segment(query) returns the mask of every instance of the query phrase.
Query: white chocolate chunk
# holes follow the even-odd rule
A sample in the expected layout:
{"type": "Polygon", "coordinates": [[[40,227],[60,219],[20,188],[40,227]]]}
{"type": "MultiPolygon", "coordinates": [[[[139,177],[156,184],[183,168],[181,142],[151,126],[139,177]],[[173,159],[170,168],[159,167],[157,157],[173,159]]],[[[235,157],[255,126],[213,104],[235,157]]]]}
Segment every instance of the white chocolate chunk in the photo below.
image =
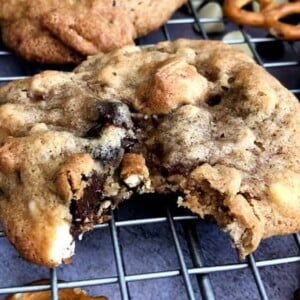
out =
{"type": "Polygon", "coordinates": [[[245,40],[241,32],[241,31],[236,30],[238,31],[232,31],[228,33],[225,35],[224,36],[222,40],[224,42],[232,43],[233,42],[240,42],[242,43],[235,44],[231,44],[232,47],[237,48],[242,50],[251,57],[253,57],[253,54],[250,48],[247,43],[243,43],[245,40]]]}
{"type": "Polygon", "coordinates": [[[237,132],[237,143],[238,147],[248,148],[249,149],[253,147],[254,146],[255,136],[253,132],[250,128],[246,127],[242,128],[237,132]]]}
{"type": "MultiPolygon", "coordinates": [[[[215,18],[222,19],[223,17],[223,12],[221,7],[219,3],[211,2],[213,3],[209,3],[202,8],[199,13],[199,17],[202,18],[215,18]]],[[[224,32],[224,25],[223,21],[220,22],[206,23],[203,25],[206,32],[209,33],[217,33],[224,32]]]]}
{"type": "Polygon", "coordinates": [[[61,86],[66,83],[69,82],[73,75],[72,73],[53,71],[46,71],[32,77],[31,79],[30,86],[30,91],[34,93],[41,93],[41,94],[49,92],[49,90],[58,86],[61,86]]]}
{"type": "Polygon", "coordinates": [[[272,182],[269,189],[270,193],[271,200],[275,203],[281,213],[284,215],[297,217],[300,213],[300,175],[292,172],[288,172],[285,177],[278,180],[272,182]]]}
{"type": "MultiPolygon", "coordinates": [[[[218,19],[222,20],[223,16],[223,12],[221,6],[217,3],[213,2],[207,4],[203,7],[202,7],[198,13],[200,19],[201,18],[211,18],[218,19]]],[[[224,25],[223,21],[219,21],[221,22],[213,22],[205,23],[204,22],[203,27],[207,33],[217,33],[224,32],[224,25]]],[[[199,31],[199,30],[198,26],[194,26],[196,30],[199,31]]]]}
{"type": "Polygon", "coordinates": [[[55,234],[53,238],[52,244],[49,250],[48,257],[53,261],[56,263],[62,263],[63,260],[72,257],[74,253],[75,245],[72,235],[70,233],[70,225],[66,222],[60,224],[56,226],[55,234]]]}
{"type": "Polygon", "coordinates": [[[48,126],[44,123],[36,123],[30,130],[30,134],[32,134],[40,132],[46,131],[48,130],[48,126]]]}
{"type": "Polygon", "coordinates": [[[130,175],[126,178],[124,180],[125,183],[131,188],[137,187],[143,180],[142,176],[140,176],[136,174],[131,174],[133,175],[130,175]]]}
{"type": "MultiPolygon", "coordinates": [[[[196,10],[203,2],[203,0],[195,0],[191,2],[191,3],[196,10]]],[[[189,5],[187,5],[188,10],[191,15],[192,12],[189,5]]]]}

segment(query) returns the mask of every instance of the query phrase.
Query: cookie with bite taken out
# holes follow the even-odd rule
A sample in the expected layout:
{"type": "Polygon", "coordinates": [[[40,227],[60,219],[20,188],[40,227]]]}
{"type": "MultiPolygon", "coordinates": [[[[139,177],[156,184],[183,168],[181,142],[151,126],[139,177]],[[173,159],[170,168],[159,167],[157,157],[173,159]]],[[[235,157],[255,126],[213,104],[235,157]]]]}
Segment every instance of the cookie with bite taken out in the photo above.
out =
{"type": "Polygon", "coordinates": [[[255,250],[262,239],[275,235],[288,234],[300,230],[300,123],[300,108],[297,99],[275,79],[243,52],[217,41],[201,41],[181,39],[173,42],[164,42],[151,47],[128,46],[115,51],[90,57],[71,73],[47,71],[26,79],[10,83],[0,89],[0,220],[9,239],[24,258],[35,263],[53,267],[68,260],[74,253],[74,239],[97,224],[109,220],[109,212],[134,193],[176,193],[180,195],[179,205],[186,207],[201,217],[212,215],[221,227],[229,233],[242,257],[255,250]]]}

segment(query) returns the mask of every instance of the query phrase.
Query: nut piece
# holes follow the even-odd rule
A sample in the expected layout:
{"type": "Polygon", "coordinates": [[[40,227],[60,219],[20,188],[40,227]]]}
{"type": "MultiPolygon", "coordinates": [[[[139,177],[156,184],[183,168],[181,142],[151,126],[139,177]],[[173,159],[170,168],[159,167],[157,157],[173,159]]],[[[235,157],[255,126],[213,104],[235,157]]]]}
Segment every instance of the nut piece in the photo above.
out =
{"type": "Polygon", "coordinates": [[[182,58],[173,58],[171,57],[158,64],[157,68],[147,88],[142,85],[138,88],[137,93],[138,97],[144,98],[141,94],[145,94],[144,96],[147,100],[145,111],[151,113],[168,113],[180,106],[186,104],[195,104],[206,101],[208,97],[208,82],[206,78],[199,74],[195,66],[189,64],[182,58]]]}
{"type": "Polygon", "coordinates": [[[86,180],[83,180],[83,177],[89,177],[92,172],[95,168],[94,163],[90,155],[88,154],[77,153],[72,155],[69,159],[58,171],[56,175],[56,184],[57,190],[63,200],[67,201],[71,201],[71,199],[78,199],[82,198],[83,192],[87,184],[86,180]]]}
{"type": "Polygon", "coordinates": [[[150,188],[149,172],[144,158],[142,155],[131,153],[129,153],[124,155],[122,162],[120,175],[125,184],[131,188],[134,188],[138,186],[143,183],[146,188],[150,188]]]}

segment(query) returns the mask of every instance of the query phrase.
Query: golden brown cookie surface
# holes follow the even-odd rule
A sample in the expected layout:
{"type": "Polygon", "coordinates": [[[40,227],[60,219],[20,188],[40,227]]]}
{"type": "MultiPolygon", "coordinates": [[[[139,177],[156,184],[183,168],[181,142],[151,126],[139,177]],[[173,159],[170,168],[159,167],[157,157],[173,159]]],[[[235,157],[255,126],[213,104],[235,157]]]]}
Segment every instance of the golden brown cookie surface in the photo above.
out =
{"type": "Polygon", "coordinates": [[[17,0],[0,0],[0,25],[2,29],[2,36],[4,43],[18,54],[26,59],[43,63],[53,63],[57,64],[70,63],[77,63],[83,60],[87,55],[91,55],[100,51],[105,52],[118,48],[125,45],[133,44],[134,39],[160,27],[163,23],[167,21],[177,8],[184,4],[187,0],[148,0],[144,1],[126,0],[79,0],[75,1],[65,0],[29,1],[17,0]]]}
{"type": "Polygon", "coordinates": [[[212,215],[231,236],[243,256],[256,249],[261,239],[274,235],[291,233],[300,229],[300,167],[299,163],[300,131],[300,110],[298,100],[275,79],[244,53],[220,42],[180,40],[174,42],[166,42],[147,48],[129,46],[112,52],[91,57],[70,73],[48,71],[24,80],[8,84],[0,89],[0,189],[0,219],[9,238],[24,257],[33,262],[51,266],[61,263],[74,253],[74,237],[92,228],[93,224],[108,221],[110,207],[114,207],[133,193],[158,192],[179,192],[185,198],[179,203],[202,217],[212,215]]]}
{"type": "MultiPolygon", "coordinates": [[[[81,289],[82,288],[68,288],[64,289],[59,289],[58,292],[58,296],[60,300],[108,300],[108,298],[104,296],[95,296],[95,297],[88,295],[86,291],[81,289]]],[[[51,291],[37,291],[39,292],[34,292],[18,293],[7,297],[6,300],[51,300],[51,291]]],[[[49,284],[49,280],[39,280],[29,284],[32,285],[36,285],[49,284]]]]}

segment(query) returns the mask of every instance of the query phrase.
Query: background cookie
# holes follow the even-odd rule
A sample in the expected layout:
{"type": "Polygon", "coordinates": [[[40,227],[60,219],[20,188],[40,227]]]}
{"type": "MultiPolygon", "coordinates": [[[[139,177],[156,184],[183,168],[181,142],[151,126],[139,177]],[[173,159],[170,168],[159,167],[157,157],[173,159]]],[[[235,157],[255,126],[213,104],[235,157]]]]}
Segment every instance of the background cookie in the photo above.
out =
{"type": "Polygon", "coordinates": [[[109,0],[65,1],[10,1],[0,0],[0,22],[3,41],[7,46],[26,59],[43,63],[53,63],[57,64],[70,63],[78,63],[85,57],[101,51],[106,52],[134,42],[134,39],[156,29],[169,19],[173,12],[187,0],[156,0],[138,1],[132,0],[128,1],[120,0],[115,1],[109,0]]]}
{"type": "Polygon", "coordinates": [[[101,53],[88,59],[71,73],[45,72],[28,79],[9,84],[0,90],[1,147],[0,152],[0,187],[2,191],[0,206],[0,217],[9,238],[25,258],[34,262],[52,266],[60,263],[72,255],[74,249],[73,238],[92,228],[93,223],[107,221],[109,210],[133,193],[158,192],[178,192],[182,197],[179,203],[201,216],[212,215],[231,236],[243,256],[255,250],[261,239],[274,235],[294,232],[300,229],[299,206],[299,104],[296,98],[275,79],[244,53],[220,42],[179,40],[145,48],[130,46],[105,54],[101,53]]]}

